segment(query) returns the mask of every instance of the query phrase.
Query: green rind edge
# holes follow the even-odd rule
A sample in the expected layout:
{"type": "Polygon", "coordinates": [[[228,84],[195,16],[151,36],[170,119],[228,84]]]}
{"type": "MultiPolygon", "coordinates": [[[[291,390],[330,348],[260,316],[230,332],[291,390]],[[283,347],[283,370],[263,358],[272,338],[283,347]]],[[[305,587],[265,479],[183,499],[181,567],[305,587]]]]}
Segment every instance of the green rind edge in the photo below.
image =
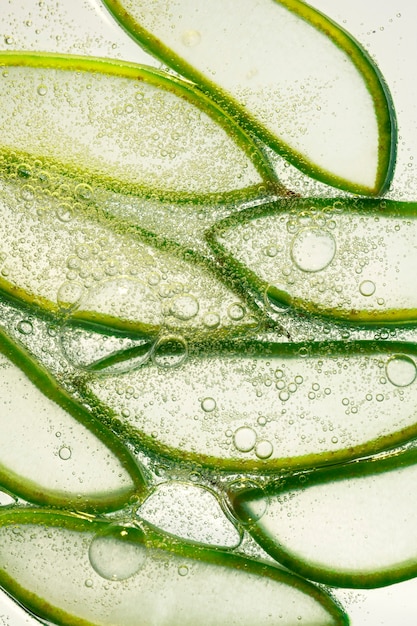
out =
{"type": "MultiPolygon", "coordinates": [[[[314,470],[303,475],[304,481],[300,481],[301,474],[297,474],[285,479],[285,484],[277,487],[272,483],[262,489],[253,488],[234,497],[233,503],[238,516],[245,516],[245,500],[261,499],[285,494],[290,491],[307,489],[311,486],[345,480],[351,478],[375,475],[410,466],[417,463],[417,449],[414,448],[401,453],[395,453],[390,456],[382,458],[359,460],[345,465],[314,470]]],[[[298,575],[302,576],[314,581],[335,587],[369,589],[387,586],[408,580],[417,576],[417,555],[413,562],[407,566],[386,572],[369,574],[363,573],[354,574],[342,573],[312,566],[307,562],[294,557],[281,545],[271,541],[266,533],[263,533],[254,523],[247,526],[247,530],[260,546],[277,561],[298,575]]]]}
{"type": "MultiPolygon", "coordinates": [[[[151,67],[127,62],[94,57],[45,53],[0,51],[0,68],[16,66],[58,70],[88,72],[136,80],[138,84],[142,81],[171,92],[191,103],[206,114],[224,129],[233,142],[239,146],[256,168],[263,182],[258,185],[244,189],[221,193],[207,194],[196,194],[185,192],[177,192],[167,193],[126,182],[106,176],[94,174],[90,175],[91,179],[110,190],[128,195],[139,195],[146,198],[156,198],[161,201],[170,202],[185,202],[198,205],[213,201],[225,203],[240,200],[256,199],[269,193],[286,193],[285,189],[278,181],[276,174],[265,153],[245,130],[241,128],[231,116],[191,83],[175,76],[151,67]]],[[[74,166],[70,172],[76,175],[77,170],[74,166]]],[[[43,155],[32,155],[39,158],[43,155]]]]}
{"type": "MultiPolygon", "coordinates": [[[[139,542],[144,542],[146,547],[160,549],[180,556],[209,563],[215,565],[228,567],[286,584],[311,597],[324,608],[334,620],[334,626],[349,626],[349,620],[341,607],[323,590],[297,576],[260,562],[220,550],[207,548],[183,543],[155,530],[152,526],[141,522],[142,529],[137,528],[137,537],[139,542]]],[[[98,531],[108,526],[108,522],[95,519],[88,519],[67,513],[48,512],[44,510],[21,510],[10,512],[0,513],[0,526],[27,524],[45,525],[51,527],[59,527],[78,532],[91,532],[98,531]]],[[[29,593],[10,577],[3,569],[0,573],[0,583],[9,593],[37,615],[46,619],[52,619],[60,626],[97,626],[93,623],[75,617],[50,605],[33,593],[29,593]]]]}
{"type": "Polygon", "coordinates": [[[265,297],[267,290],[271,290],[277,300],[297,311],[305,312],[326,319],[330,318],[337,323],[366,328],[390,324],[414,326],[417,321],[417,309],[391,309],[383,311],[372,311],[353,309],[350,313],[336,308],[329,309],[298,298],[293,298],[286,292],[271,286],[243,263],[235,259],[225,248],[220,241],[223,234],[229,229],[259,218],[293,209],[296,204],[299,211],[312,206],[316,208],[327,207],[335,203],[342,212],[361,215],[372,214],[384,216],[417,218],[417,203],[385,200],[369,199],[357,198],[353,199],[339,198],[284,198],[271,203],[246,209],[219,221],[206,232],[206,239],[217,259],[224,273],[239,292],[249,294],[256,306],[262,310],[265,306],[265,297]]]}
{"type": "Polygon", "coordinates": [[[376,196],[381,195],[387,190],[393,177],[396,159],[397,141],[397,125],[395,112],[391,95],[381,73],[366,50],[346,31],[323,14],[300,0],[274,0],[326,35],[339,48],[348,56],[361,75],[374,104],[378,128],[378,164],[375,184],[373,188],[356,184],[332,174],[315,166],[302,155],[296,152],[257,122],[244,108],[224,91],[163,44],[159,39],[155,37],[128,14],[119,0],[101,0],[107,9],[133,39],[137,41],[144,49],[193,82],[204,92],[240,122],[243,127],[257,136],[270,147],[304,173],[326,184],[355,194],[376,196]]]}
{"type": "Polygon", "coordinates": [[[73,498],[60,496],[55,493],[42,490],[36,483],[18,476],[4,468],[0,468],[0,484],[16,495],[32,503],[64,508],[71,506],[81,511],[102,512],[107,512],[120,509],[129,502],[131,496],[136,495],[143,498],[147,491],[144,478],[140,468],[124,445],[120,443],[112,431],[93,417],[86,408],[76,401],[66,392],[60,388],[59,384],[39,363],[35,363],[27,351],[10,339],[4,331],[0,330],[0,351],[16,365],[43,394],[63,409],[96,436],[115,456],[129,475],[133,483],[133,488],[126,490],[117,497],[110,498],[104,494],[100,496],[88,497],[87,501],[77,498],[75,493],[73,498]]]}
{"type": "MultiPolygon", "coordinates": [[[[219,471],[245,471],[258,472],[268,476],[278,470],[288,469],[293,471],[352,461],[358,458],[388,450],[405,443],[417,436],[417,413],[415,424],[401,430],[354,447],[347,447],[342,450],[283,459],[250,460],[240,459],[223,459],[205,454],[196,454],[186,450],[158,443],[156,439],[123,423],[114,410],[104,405],[87,386],[92,374],[87,373],[76,379],[76,394],[88,404],[96,418],[123,438],[151,453],[173,460],[199,467],[215,468],[219,471]]],[[[417,356],[417,344],[402,342],[379,342],[375,340],[347,342],[333,342],[271,343],[237,339],[233,340],[195,344],[189,348],[200,354],[205,352],[205,356],[211,353],[229,355],[246,353],[271,358],[275,356],[299,356],[299,351],[307,352],[308,356],[338,356],[380,354],[411,354],[417,356]]]]}

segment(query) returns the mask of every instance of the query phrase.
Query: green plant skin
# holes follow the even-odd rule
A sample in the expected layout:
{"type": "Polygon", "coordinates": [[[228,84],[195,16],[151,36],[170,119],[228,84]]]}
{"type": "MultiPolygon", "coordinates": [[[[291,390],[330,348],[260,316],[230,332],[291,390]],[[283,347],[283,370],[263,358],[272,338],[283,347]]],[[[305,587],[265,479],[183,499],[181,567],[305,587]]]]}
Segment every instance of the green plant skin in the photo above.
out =
{"type": "Polygon", "coordinates": [[[146,483],[140,467],[126,448],[108,428],[96,420],[87,409],[68,394],[43,366],[36,362],[24,348],[17,344],[0,329],[0,351],[17,366],[42,393],[69,413],[72,417],[91,431],[120,461],[132,480],[132,488],[110,498],[102,495],[98,498],[79,499],[75,493],[73,497],[61,497],[51,492],[44,491],[35,483],[15,475],[4,467],[0,468],[0,484],[15,494],[33,503],[64,508],[74,508],[81,511],[94,512],[108,512],[119,509],[127,504],[134,494],[141,498],[147,493],[146,483]]]}
{"type": "MultiPolygon", "coordinates": [[[[316,485],[323,485],[353,478],[377,475],[415,465],[417,461],[417,449],[409,449],[404,452],[396,453],[384,458],[371,458],[343,465],[336,465],[332,467],[315,469],[303,475],[295,474],[286,478],[284,484],[277,487],[272,483],[263,489],[250,489],[237,495],[233,499],[235,510],[242,519],[246,516],[245,502],[256,499],[261,499],[276,496],[284,496],[290,492],[305,490],[316,485]]],[[[251,535],[262,548],[280,563],[292,571],[310,580],[336,587],[364,589],[372,589],[402,582],[417,576],[417,560],[414,556],[406,566],[381,572],[363,573],[359,572],[352,574],[312,566],[292,555],[284,546],[273,541],[254,523],[247,527],[251,535]]]]}
{"type": "Polygon", "coordinates": [[[382,196],[388,188],[393,176],[396,160],[397,138],[397,125],[395,111],[389,90],[380,71],[364,48],[346,31],[326,16],[301,0],[272,0],[283,6],[327,36],[338,47],[345,52],[361,74],[368,90],[374,101],[379,131],[378,162],[378,169],[374,188],[365,187],[340,178],[320,168],[292,149],[264,127],[237,101],[212,81],[179,56],[133,18],[125,8],[123,0],[101,0],[110,12],[131,37],[139,43],[144,49],[193,82],[209,97],[238,119],[242,127],[257,136],[270,147],[304,173],[325,183],[355,194],[375,196],[382,196]]]}
{"type": "Polygon", "coordinates": [[[224,273],[235,286],[238,291],[249,296],[260,309],[265,309],[265,293],[273,301],[290,307],[296,310],[349,326],[359,328],[366,328],[389,325],[414,326],[417,322],[417,309],[389,309],[379,310],[327,308],[314,302],[291,296],[288,292],[270,285],[244,264],[233,257],[221,243],[222,236],[234,227],[268,215],[279,216],[287,211],[292,211],[294,216],[311,207],[318,210],[327,208],[335,203],[339,205],[340,212],[346,215],[384,217],[391,217],[404,220],[417,218],[417,203],[374,199],[352,198],[316,198],[283,198],[271,203],[247,209],[218,222],[206,233],[207,240],[222,268],[224,273]]]}
{"type": "MultiPolygon", "coordinates": [[[[189,82],[157,69],[132,63],[84,56],[0,51],[0,66],[5,67],[21,67],[82,72],[120,78],[127,78],[138,83],[143,82],[165,91],[171,92],[179,98],[189,102],[212,118],[244,152],[255,167],[262,179],[262,183],[246,189],[212,194],[207,194],[173,191],[169,193],[153,188],[148,188],[138,184],[122,182],[115,178],[86,171],[80,171],[77,167],[65,165],[54,159],[48,159],[62,175],[80,179],[87,184],[93,184],[111,191],[144,197],[157,198],[162,202],[184,202],[201,205],[214,200],[220,202],[245,201],[258,198],[273,193],[287,193],[286,189],[279,183],[276,174],[265,153],[253,139],[250,134],[236,124],[235,120],[196,87],[189,82]]],[[[39,158],[44,155],[36,154],[31,157],[39,158]]],[[[19,154],[15,151],[14,158],[19,154]]]]}
{"type": "MultiPolygon", "coordinates": [[[[395,448],[413,439],[417,434],[417,420],[411,425],[356,445],[346,444],[343,448],[294,457],[260,459],[244,458],[221,458],[202,452],[197,453],[183,443],[180,448],[171,446],[123,421],[118,412],[100,400],[90,388],[89,382],[98,380],[95,372],[88,372],[77,377],[75,382],[77,395],[92,408],[93,414],[108,427],[115,430],[123,439],[134,443],[150,453],[159,455],[183,464],[187,463],[201,467],[214,468],[218,471],[227,472],[244,471],[271,475],[281,470],[291,470],[306,469],[343,463],[368,455],[395,448]]],[[[413,343],[368,341],[331,342],[272,343],[238,339],[213,342],[202,342],[189,346],[189,353],[203,359],[211,354],[228,356],[228,358],[244,353],[248,358],[255,357],[271,359],[283,357],[299,357],[300,350],[305,350],[310,357],[336,357],[355,355],[407,354],[417,357],[417,345],[413,343]]]]}
{"type": "MultiPolygon", "coordinates": [[[[170,554],[194,561],[231,568],[242,572],[242,576],[253,574],[265,579],[266,584],[281,583],[297,589],[319,603],[333,621],[334,626],[349,626],[348,618],[339,605],[323,590],[297,576],[261,562],[238,556],[223,550],[211,549],[186,543],[159,531],[151,525],[141,521],[139,526],[130,528],[131,540],[143,545],[150,550],[163,551],[168,559],[170,554]]],[[[0,513],[0,527],[12,526],[16,527],[35,524],[49,528],[55,528],[83,533],[99,533],[109,527],[109,522],[102,519],[62,512],[49,511],[45,509],[21,509],[0,513]]],[[[0,572],[0,582],[5,589],[36,615],[44,619],[52,620],[59,626],[96,626],[91,622],[71,615],[49,604],[46,600],[22,588],[3,568],[0,572]]],[[[140,621],[137,621],[138,626],[148,626],[140,621]]],[[[140,590],[138,590],[138,599],[140,599],[140,590]]]]}

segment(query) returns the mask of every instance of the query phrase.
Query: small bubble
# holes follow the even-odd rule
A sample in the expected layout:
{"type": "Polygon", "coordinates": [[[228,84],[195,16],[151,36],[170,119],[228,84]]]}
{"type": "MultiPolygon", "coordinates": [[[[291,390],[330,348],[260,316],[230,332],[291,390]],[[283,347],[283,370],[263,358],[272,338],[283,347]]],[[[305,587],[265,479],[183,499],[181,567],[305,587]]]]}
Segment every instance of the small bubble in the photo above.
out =
{"type": "Polygon", "coordinates": [[[152,286],[156,286],[160,281],[161,278],[158,272],[150,272],[147,276],[147,280],[148,284],[152,286]]]}
{"type": "Polygon", "coordinates": [[[400,387],[404,387],[413,383],[416,378],[417,370],[415,362],[409,357],[405,355],[395,355],[387,362],[386,369],[386,374],[389,381],[394,385],[400,387]]]}
{"type": "Polygon", "coordinates": [[[199,304],[197,299],[193,295],[185,294],[175,297],[170,304],[170,311],[172,315],[181,320],[186,321],[196,316],[199,310],[199,304]]]}
{"type": "Polygon", "coordinates": [[[275,257],[278,253],[278,251],[277,247],[273,245],[270,245],[264,248],[264,254],[269,257],[271,258],[275,257]]]}
{"type": "Polygon", "coordinates": [[[267,459],[272,455],[273,451],[273,447],[272,443],[268,440],[259,440],[256,445],[255,452],[256,456],[260,459],[267,459]]]}
{"type": "Polygon", "coordinates": [[[175,336],[162,337],[156,344],[152,357],[154,363],[159,367],[167,369],[178,367],[184,363],[188,354],[187,344],[183,338],[175,336]]]}
{"type": "Polygon", "coordinates": [[[211,397],[207,397],[202,400],[201,405],[202,409],[206,412],[211,412],[215,410],[216,408],[216,401],[211,397]]]}
{"type": "Polygon", "coordinates": [[[31,202],[35,197],[35,192],[34,188],[30,185],[24,185],[21,190],[20,195],[23,200],[31,202]]]}
{"type": "Polygon", "coordinates": [[[64,223],[70,222],[73,216],[73,212],[72,207],[68,204],[62,204],[57,208],[56,213],[57,216],[60,221],[64,223]]]}
{"type": "Polygon", "coordinates": [[[317,272],[326,268],[332,261],[336,252],[336,244],[333,235],[328,231],[316,229],[306,229],[299,232],[292,243],[291,252],[292,259],[299,269],[306,272],[317,272]]]}
{"type": "Polygon", "coordinates": [[[228,314],[230,318],[234,321],[237,321],[242,320],[245,314],[245,310],[243,306],[238,303],[234,303],[229,306],[228,310],[228,314]]]}
{"type": "Polygon", "coordinates": [[[359,289],[360,293],[364,296],[370,296],[374,294],[376,289],[376,286],[374,282],[369,280],[365,280],[359,285],[359,289]]]}
{"type": "Polygon", "coordinates": [[[48,90],[46,86],[44,85],[39,85],[37,89],[37,93],[41,96],[45,96],[46,95],[48,90]]]}
{"type": "Polygon", "coordinates": [[[240,427],[234,432],[233,439],[234,444],[237,449],[241,452],[247,452],[251,451],[255,447],[256,439],[256,433],[252,428],[248,427],[240,427]]]}
{"type": "Polygon", "coordinates": [[[91,588],[93,587],[93,583],[92,579],[86,579],[84,584],[87,588],[91,588]]]}
{"type": "Polygon", "coordinates": [[[141,541],[142,537],[141,531],[132,527],[114,526],[112,525],[105,530],[94,537],[89,548],[89,559],[92,567],[101,577],[108,580],[119,581],[124,580],[131,577],[138,572],[144,564],[146,557],[146,549],[141,541]]]}
{"type": "Polygon", "coordinates": [[[62,446],[59,451],[59,457],[63,460],[69,460],[71,457],[72,453],[70,448],[66,446],[62,446]]]}
{"type": "Polygon", "coordinates": [[[218,327],[220,323],[220,319],[219,315],[215,312],[208,312],[204,317],[203,321],[204,325],[208,328],[214,328],[218,327]]]}
{"type": "Polygon", "coordinates": [[[32,323],[28,320],[21,320],[17,325],[17,330],[24,335],[30,335],[33,331],[33,327],[32,323]]]}
{"type": "Polygon", "coordinates": [[[81,299],[83,295],[84,291],[83,286],[77,283],[67,282],[62,284],[58,291],[57,298],[57,302],[61,310],[65,311],[69,311],[74,308],[81,299]]]}
{"type": "Polygon", "coordinates": [[[189,569],[187,565],[180,565],[178,568],[178,574],[182,577],[184,577],[188,575],[189,569]]]}
{"type": "Polygon", "coordinates": [[[75,194],[78,199],[82,200],[87,201],[91,200],[93,196],[93,192],[92,188],[88,185],[83,183],[79,183],[75,188],[75,194]]]}

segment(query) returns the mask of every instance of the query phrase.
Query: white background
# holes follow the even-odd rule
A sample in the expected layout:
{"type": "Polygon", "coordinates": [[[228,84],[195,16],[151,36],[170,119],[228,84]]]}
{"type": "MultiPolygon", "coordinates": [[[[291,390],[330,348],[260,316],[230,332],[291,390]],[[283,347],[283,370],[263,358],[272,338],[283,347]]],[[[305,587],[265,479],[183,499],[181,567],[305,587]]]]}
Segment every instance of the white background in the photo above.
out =
{"type": "MultiPolygon", "coordinates": [[[[398,199],[417,200],[417,84],[414,67],[417,56],[417,3],[407,0],[315,0],[311,4],[335,20],[359,40],[376,60],[390,88],[397,113],[399,128],[398,156],[396,172],[389,196],[398,199]]],[[[160,65],[145,53],[115,24],[97,0],[0,0],[0,49],[19,49],[92,55],[119,58],[141,63],[160,65]]],[[[410,581],[391,587],[367,592],[352,590],[335,590],[334,595],[341,600],[351,619],[351,626],[417,626],[417,582],[410,581]]],[[[5,596],[0,598],[0,626],[25,626],[39,624],[5,596]]]]}

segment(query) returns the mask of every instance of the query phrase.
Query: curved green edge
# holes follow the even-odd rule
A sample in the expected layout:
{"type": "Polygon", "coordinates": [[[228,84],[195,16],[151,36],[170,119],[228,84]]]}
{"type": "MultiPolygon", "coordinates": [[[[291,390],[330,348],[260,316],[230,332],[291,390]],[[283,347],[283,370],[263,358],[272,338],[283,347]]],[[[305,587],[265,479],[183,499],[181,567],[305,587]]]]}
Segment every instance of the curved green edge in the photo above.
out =
{"type": "MultiPolygon", "coordinates": [[[[116,411],[102,403],[89,388],[89,381],[96,378],[95,373],[88,372],[77,377],[75,384],[77,396],[89,405],[93,415],[123,439],[139,446],[149,453],[194,466],[205,467],[222,472],[247,471],[269,475],[279,470],[295,470],[309,469],[341,463],[346,463],[364,456],[392,449],[409,441],[417,436],[417,412],[415,423],[403,429],[353,447],[349,447],[333,452],[306,455],[292,458],[256,460],[248,459],[221,459],[215,456],[187,451],[184,446],[180,448],[158,443],[156,439],[123,423],[116,411]]],[[[235,338],[230,340],[197,342],[189,346],[189,355],[204,357],[211,354],[230,356],[246,354],[250,357],[262,357],[270,359],[276,357],[315,357],[331,357],[380,354],[411,354],[417,358],[417,344],[397,341],[380,342],[376,340],[323,342],[273,343],[235,338]]]]}
{"type": "Polygon", "coordinates": [[[38,484],[17,475],[0,466],[0,484],[8,489],[14,494],[34,503],[65,508],[75,506],[77,510],[95,512],[106,512],[120,509],[128,503],[130,497],[135,494],[141,497],[146,495],[147,491],[144,477],[140,468],[137,463],[126,448],[108,428],[91,416],[84,406],[77,402],[66,392],[60,388],[59,384],[39,363],[35,363],[27,351],[10,339],[4,331],[0,330],[0,351],[15,364],[44,395],[62,408],[97,437],[119,460],[133,481],[133,488],[122,493],[117,497],[110,498],[103,496],[89,497],[84,501],[75,497],[61,497],[52,492],[44,491],[40,489],[38,484]]]}
{"type": "MultiPolygon", "coordinates": [[[[151,525],[141,522],[140,527],[131,529],[130,539],[142,544],[151,549],[158,549],[173,553],[182,557],[205,562],[210,564],[232,568],[288,585],[311,597],[323,607],[334,620],[336,626],[349,626],[349,620],[341,607],[323,590],[295,575],[269,565],[224,551],[184,543],[156,530],[151,525]]],[[[29,510],[21,509],[10,512],[0,513],[0,526],[32,524],[63,528],[77,532],[98,532],[110,524],[106,520],[88,519],[68,513],[59,513],[33,509],[29,510]]],[[[92,623],[73,616],[52,606],[35,594],[28,592],[9,576],[4,570],[0,570],[0,584],[14,597],[35,614],[45,619],[51,619],[60,626],[96,626],[92,623]]]]}
{"type": "Polygon", "coordinates": [[[350,215],[354,214],[363,215],[369,214],[402,218],[417,218],[417,203],[409,202],[356,198],[351,199],[341,198],[283,198],[272,203],[249,208],[221,220],[206,232],[206,239],[217,259],[222,272],[240,294],[246,293],[246,298],[251,298],[257,308],[265,311],[265,297],[269,296],[271,300],[290,307],[297,311],[306,312],[324,319],[332,318],[333,322],[365,328],[394,324],[404,326],[408,325],[413,326],[417,323],[417,309],[393,309],[382,311],[372,311],[353,309],[349,312],[336,308],[325,308],[300,298],[296,298],[261,279],[243,263],[235,259],[231,253],[227,252],[220,240],[227,230],[255,219],[283,212],[300,212],[313,206],[315,209],[326,208],[336,203],[339,211],[350,215]]]}
{"type": "Polygon", "coordinates": [[[130,36],[146,50],[200,87],[204,92],[227,111],[240,120],[242,127],[256,135],[271,148],[290,162],[302,172],[324,183],[355,194],[375,196],[383,194],[389,186],[394,173],[397,145],[397,125],[395,111],[391,95],[382,75],[370,56],[366,51],[349,33],[323,14],[300,0],[274,0],[323,33],[348,56],[361,75],[374,103],[379,135],[378,156],[378,164],[375,187],[371,188],[356,184],[336,176],[316,166],[268,131],[233,98],[167,47],[131,17],[119,0],[102,0],[104,5],[130,36]]]}
{"type": "MultiPolygon", "coordinates": [[[[4,68],[13,66],[95,73],[122,78],[128,78],[138,82],[144,82],[173,93],[178,97],[189,102],[212,118],[243,151],[255,167],[264,183],[244,189],[224,193],[196,194],[185,192],[163,192],[138,185],[121,182],[111,177],[94,174],[90,175],[90,179],[112,191],[170,202],[185,202],[198,205],[213,201],[220,202],[254,199],[273,193],[286,194],[287,190],[279,183],[276,174],[265,153],[252,137],[236,123],[232,117],[192,84],[165,72],[150,67],[122,61],[115,61],[101,58],[43,53],[9,52],[0,53],[0,67],[4,68]]],[[[75,177],[79,171],[75,167],[67,169],[65,165],[65,173],[75,177]]],[[[82,172],[83,182],[89,182],[88,173],[82,172]]],[[[62,164],[57,162],[58,171],[64,170],[62,164]]],[[[43,155],[32,155],[38,158],[43,155]]]]}
{"type": "MultiPolygon", "coordinates": [[[[397,453],[385,458],[360,460],[346,465],[314,470],[303,475],[304,481],[300,481],[301,474],[294,475],[285,480],[285,484],[277,488],[273,483],[262,489],[254,488],[239,494],[233,498],[233,504],[238,515],[244,519],[246,514],[245,501],[284,495],[288,492],[304,490],[311,486],[345,480],[352,478],[376,475],[417,464],[417,449],[412,449],[402,453],[397,453]]],[[[370,589],[386,586],[408,580],[417,576],[417,558],[407,566],[386,573],[360,574],[344,574],[315,567],[295,557],[281,545],[270,541],[267,534],[256,528],[256,522],[247,527],[251,535],[261,547],[275,559],[285,566],[299,575],[320,583],[338,587],[370,589]]]]}
{"type": "MultiPolygon", "coordinates": [[[[174,241],[166,239],[155,233],[143,228],[139,224],[123,219],[114,220],[110,214],[103,215],[108,221],[108,226],[113,228],[113,232],[119,232],[124,235],[131,235],[162,252],[170,254],[192,265],[199,265],[223,283],[226,287],[230,288],[230,281],[219,268],[217,263],[211,259],[192,249],[187,248],[174,241]]],[[[71,316],[73,320],[86,329],[90,329],[104,334],[109,332],[116,335],[134,338],[153,337],[159,333],[161,327],[137,321],[124,320],[111,315],[83,312],[72,311],[71,316]]],[[[12,283],[0,275],[0,296],[15,301],[23,306],[34,310],[38,314],[54,315],[64,321],[68,314],[68,310],[63,310],[56,304],[44,297],[35,294],[12,283]]],[[[249,323],[228,329],[222,328],[209,332],[211,337],[220,338],[233,337],[254,329],[255,325],[249,323]]],[[[247,306],[255,315],[259,313],[259,309],[243,290],[232,284],[232,289],[243,298],[247,306]]],[[[192,328],[189,333],[185,332],[185,336],[196,334],[203,337],[204,333],[192,328]]],[[[184,328],[180,333],[184,335],[184,328]]]]}

